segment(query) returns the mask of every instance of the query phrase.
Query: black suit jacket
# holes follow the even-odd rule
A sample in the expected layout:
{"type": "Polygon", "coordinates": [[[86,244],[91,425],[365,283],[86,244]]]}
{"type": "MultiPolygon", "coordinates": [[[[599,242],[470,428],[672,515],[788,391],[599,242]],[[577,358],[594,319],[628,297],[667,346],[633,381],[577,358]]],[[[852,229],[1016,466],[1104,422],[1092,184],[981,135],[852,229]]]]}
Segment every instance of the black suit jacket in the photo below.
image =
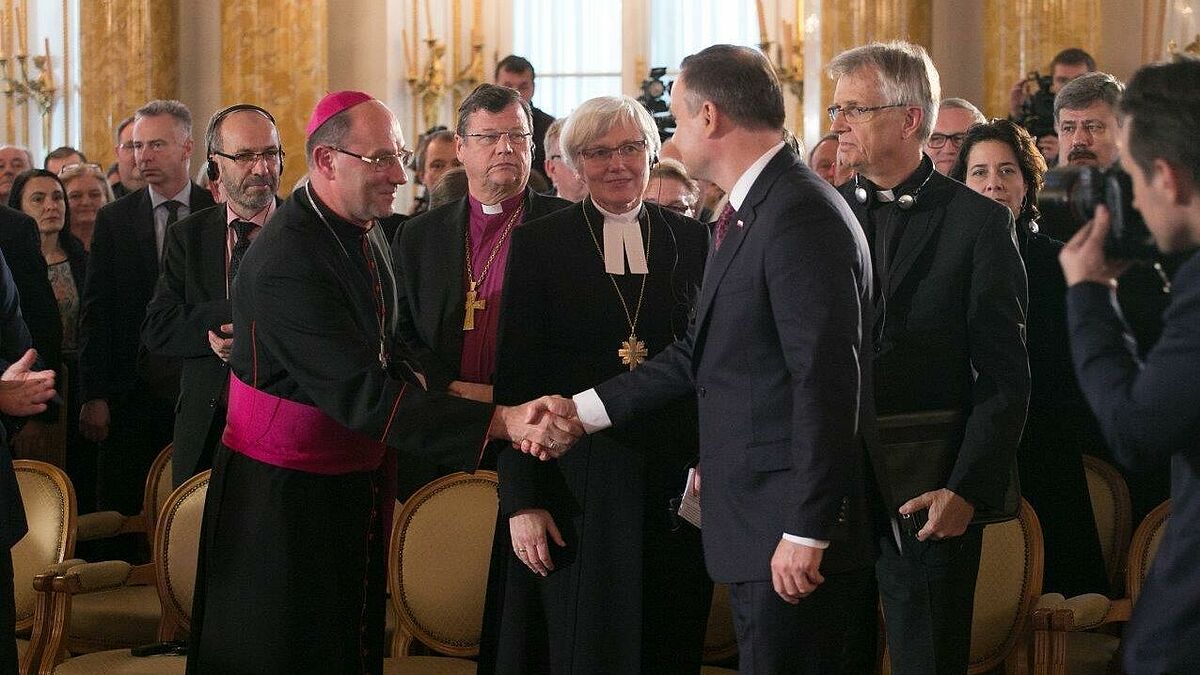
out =
{"type": "MultiPolygon", "coordinates": [[[[32,344],[29,332],[23,320],[17,290],[4,255],[0,253],[0,373],[23,355],[32,344]]],[[[5,428],[0,424],[0,545],[9,548],[17,543],[28,530],[21,496],[13,467],[5,428]]],[[[12,580],[3,580],[7,584],[12,580]]]]}
{"type": "Polygon", "coordinates": [[[57,302],[48,277],[47,265],[41,253],[39,236],[35,220],[24,213],[0,204],[0,249],[8,261],[9,269],[19,296],[23,319],[28,327],[35,348],[44,367],[58,369],[61,364],[62,340],[62,326],[57,302]]]}
{"type": "Polygon", "coordinates": [[[178,485],[205,467],[199,465],[203,457],[211,458],[212,447],[208,447],[209,430],[215,414],[224,412],[220,402],[228,377],[228,366],[210,348],[207,331],[220,332],[220,325],[232,322],[232,312],[226,282],[227,206],[219,205],[192,214],[169,228],[165,238],[163,266],[154,294],[147,307],[141,333],[142,342],[150,353],[182,360],[181,387],[174,428],[173,482],[178,485]]]}
{"type": "MultiPolygon", "coordinates": [[[[947,487],[979,508],[1002,509],[1015,471],[1015,455],[1025,419],[1030,389],[1029,366],[1024,342],[1028,283],[1016,243],[1011,213],[1003,206],[934,171],[911,209],[894,211],[902,230],[889,270],[876,270],[881,288],[875,311],[875,405],[879,415],[938,410],[961,410],[961,422],[950,432],[949,451],[938,457],[909,457],[894,448],[885,454],[879,445],[873,446],[871,459],[888,512],[923,491],[947,487]],[[933,484],[916,486],[908,469],[940,461],[933,484]]],[[[849,182],[838,188],[868,231],[868,207],[854,196],[855,182],[849,182]]],[[[931,161],[924,157],[918,172],[933,171],[931,161]]]]}
{"type": "MultiPolygon", "coordinates": [[[[174,400],[178,393],[179,367],[177,360],[149,358],[140,341],[141,327],[160,272],[151,200],[147,186],[101,208],[96,221],[83,300],[81,360],[81,401],[113,398],[140,388],[159,398],[174,400]]],[[[190,214],[214,205],[210,192],[192,184],[190,198],[190,214]]]]}
{"type": "Polygon", "coordinates": [[[533,133],[534,147],[532,159],[532,167],[540,173],[544,172],[544,164],[546,157],[544,140],[546,132],[556,119],[553,116],[533,106],[533,133]]]}
{"type": "MultiPolygon", "coordinates": [[[[465,248],[464,232],[469,220],[468,198],[457,200],[404,222],[391,246],[399,294],[398,330],[400,339],[415,355],[425,372],[431,389],[445,389],[450,382],[459,378],[463,342],[464,298],[466,286],[463,252],[465,248]]],[[[567,200],[535,194],[527,189],[522,223],[527,222],[571,205],[567,200]]]]}
{"type": "Polygon", "coordinates": [[[870,391],[871,270],[867,244],[844,201],[786,146],[771,159],[751,188],[723,242],[707,263],[695,319],[686,335],[644,365],[595,388],[614,426],[624,424],[678,397],[696,395],[699,409],[704,551],[710,575],[718,582],[766,581],[771,579],[770,561],[783,533],[833,541],[822,563],[823,571],[838,571],[870,564],[871,556],[860,475],[863,453],[862,434],[872,434],[873,415],[870,391]]]}
{"type": "Polygon", "coordinates": [[[1193,254],[1174,276],[1171,302],[1163,316],[1163,329],[1157,343],[1140,363],[1127,335],[1128,327],[1114,308],[1112,293],[1107,287],[1094,283],[1078,283],[1068,290],[1068,311],[1073,359],[1078,379],[1115,458],[1129,470],[1142,471],[1171,463],[1171,513],[1165,533],[1139,597],[1123,645],[1126,671],[1141,673],[1186,673],[1200,670],[1200,571],[1196,564],[1200,551],[1200,453],[1200,362],[1200,255],[1193,254]]]}

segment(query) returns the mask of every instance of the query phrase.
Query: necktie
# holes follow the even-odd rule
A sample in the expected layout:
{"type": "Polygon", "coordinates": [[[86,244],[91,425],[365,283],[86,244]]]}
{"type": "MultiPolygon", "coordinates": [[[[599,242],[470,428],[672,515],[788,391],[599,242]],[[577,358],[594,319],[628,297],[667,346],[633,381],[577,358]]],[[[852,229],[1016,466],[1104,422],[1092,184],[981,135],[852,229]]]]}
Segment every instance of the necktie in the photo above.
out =
{"type": "Polygon", "coordinates": [[[243,257],[250,245],[250,240],[249,235],[256,225],[249,221],[238,219],[233,221],[232,225],[236,234],[236,240],[232,248],[229,266],[229,280],[231,285],[235,277],[243,257]]]}
{"type": "Polygon", "coordinates": [[[167,209],[168,215],[166,222],[168,229],[170,225],[177,222],[179,210],[183,205],[182,203],[174,200],[169,200],[163,203],[163,206],[167,209]]]}
{"type": "Polygon", "coordinates": [[[716,222],[713,249],[715,251],[719,249],[727,233],[730,224],[736,215],[736,211],[731,204],[727,203],[716,222]]]}

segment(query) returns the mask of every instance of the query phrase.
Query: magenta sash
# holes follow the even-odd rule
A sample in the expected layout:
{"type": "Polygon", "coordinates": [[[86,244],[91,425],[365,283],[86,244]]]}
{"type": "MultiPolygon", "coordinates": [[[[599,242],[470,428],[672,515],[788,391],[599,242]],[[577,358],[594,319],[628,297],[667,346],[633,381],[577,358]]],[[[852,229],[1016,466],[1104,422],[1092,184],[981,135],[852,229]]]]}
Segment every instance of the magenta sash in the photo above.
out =
{"type": "Polygon", "coordinates": [[[266,464],[293,470],[325,475],[334,475],[377,470],[388,454],[386,445],[340,424],[315,407],[281,398],[247,385],[231,373],[226,427],[221,442],[234,451],[266,464]]]}

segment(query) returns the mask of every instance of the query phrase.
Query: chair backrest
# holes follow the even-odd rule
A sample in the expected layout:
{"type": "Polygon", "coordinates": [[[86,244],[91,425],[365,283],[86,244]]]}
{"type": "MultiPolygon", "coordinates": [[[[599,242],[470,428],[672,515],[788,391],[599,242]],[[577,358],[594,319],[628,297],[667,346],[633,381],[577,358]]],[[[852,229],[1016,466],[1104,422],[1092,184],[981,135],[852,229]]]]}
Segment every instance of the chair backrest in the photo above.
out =
{"type": "Polygon", "coordinates": [[[435,480],[420,489],[405,501],[392,531],[389,554],[389,590],[402,630],[397,630],[392,655],[403,655],[400,650],[407,641],[404,631],[437,653],[458,657],[478,655],[488,572],[498,509],[497,474],[490,471],[479,471],[473,474],[456,473],[435,480]]]}
{"type": "Polygon", "coordinates": [[[1044,550],[1040,524],[1031,506],[1022,498],[1017,519],[987,526],[984,531],[980,567],[975,594],[971,639],[971,658],[968,672],[973,674],[989,672],[1012,655],[1027,633],[1029,618],[1037,597],[1042,593],[1044,550]]]}
{"type": "Polygon", "coordinates": [[[1083,463],[1093,514],[1100,542],[1110,589],[1119,596],[1121,590],[1117,584],[1122,578],[1132,529],[1131,503],[1128,488],[1121,474],[1112,466],[1100,459],[1085,454],[1083,463]]]}
{"type": "Polygon", "coordinates": [[[1144,519],[1134,535],[1130,547],[1126,572],[1126,589],[1131,600],[1136,603],[1138,595],[1166,531],[1166,525],[1170,515],[1171,507],[1170,501],[1168,500],[1155,507],[1144,519]]]}
{"type": "Polygon", "coordinates": [[[200,542],[200,532],[211,471],[205,471],[189,479],[170,495],[159,517],[155,532],[154,560],[158,591],[163,613],[161,639],[177,639],[189,630],[200,542]]]}
{"type": "Polygon", "coordinates": [[[172,494],[172,471],[173,443],[168,443],[154,460],[147,475],[143,496],[143,518],[145,519],[148,536],[152,537],[155,531],[157,519],[168,499],[172,494]]]}
{"type": "Polygon", "coordinates": [[[12,549],[16,610],[16,629],[23,632],[32,626],[36,597],[32,584],[35,576],[49,566],[73,555],[75,538],[76,498],[72,485],[64,472],[55,466],[35,460],[15,460],[13,463],[29,528],[27,533],[12,549]]]}
{"type": "Polygon", "coordinates": [[[724,584],[714,584],[709,616],[707,624],[702,660],[704,664],[714,665],[726,662],[738,653],[738,648],[730,603],[728,587],[724,584]]]}

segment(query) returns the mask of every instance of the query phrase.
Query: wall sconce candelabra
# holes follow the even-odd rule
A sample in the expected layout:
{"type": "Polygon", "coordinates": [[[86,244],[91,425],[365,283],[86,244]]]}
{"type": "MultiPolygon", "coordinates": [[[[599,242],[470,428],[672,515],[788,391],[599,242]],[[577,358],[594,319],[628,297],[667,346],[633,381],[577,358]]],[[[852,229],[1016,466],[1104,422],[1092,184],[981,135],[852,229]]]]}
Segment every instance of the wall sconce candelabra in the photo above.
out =
{"type": "Polygon", "coordinates": [[[803,34],[798,28],[804,24],[804,0],[796,0],[796,23],[780,20],[779,45],[769,39],[766,15],[762,0],[756,0],[756,6],[760,38],[759,48],[772,64],[779,79],[797,99],[794,129],[795,135],[802,136],[803,119],[800,110],[804,95],[804,41],[803,34]]]}
{"type": "Polygon", "coordinates": [[[9,110],[15,107],[27,110],[30,101],[37,107],[42,120],[43,146],[48,147],[50,143],[50,132],[51,116],[56,100],[58,90],[54,80],[52,62],[48,38],[44,42],[44,54],[30,56],[24,49],[24,38],[21,47],[15,55],[0,54],[0,77],[3,81],[3,86],[0,92],[6,97],[9,110]],[[36,73],[30,77],[30,60],[36,73]]]}

